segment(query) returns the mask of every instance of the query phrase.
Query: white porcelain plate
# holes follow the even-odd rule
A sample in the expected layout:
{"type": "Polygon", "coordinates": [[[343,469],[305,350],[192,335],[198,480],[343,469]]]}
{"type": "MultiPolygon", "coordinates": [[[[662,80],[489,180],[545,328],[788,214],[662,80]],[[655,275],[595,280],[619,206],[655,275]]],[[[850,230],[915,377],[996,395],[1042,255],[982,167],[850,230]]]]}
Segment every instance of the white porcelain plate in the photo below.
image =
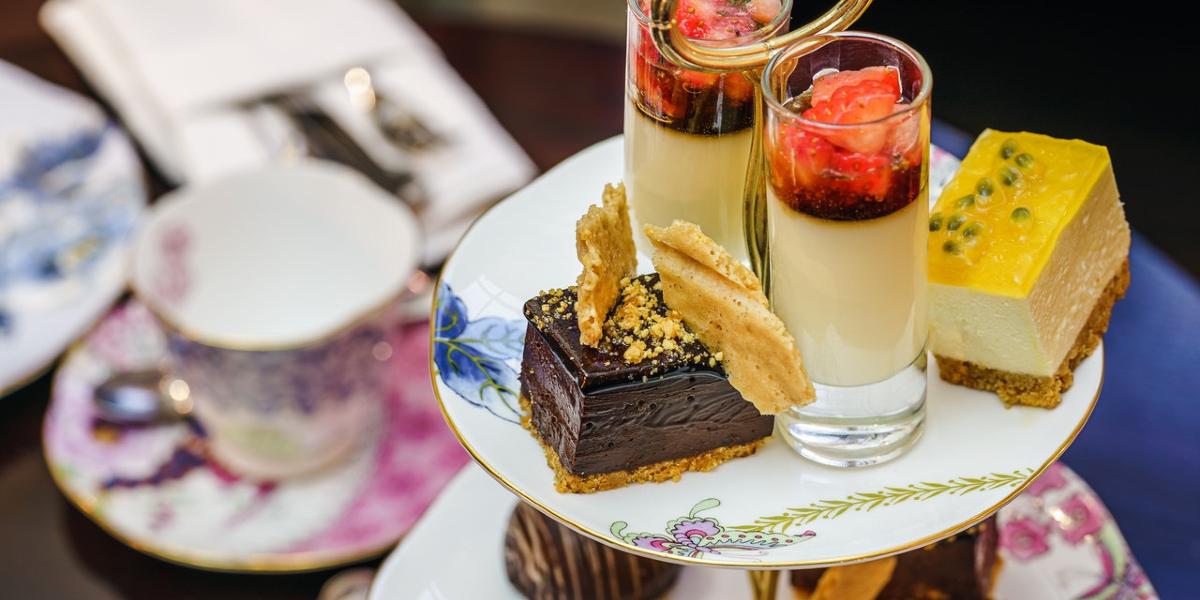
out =
{"type": "Polygon", "coordinates": [[[140,165],[130,139],[106,118],[100,107],[82,97],[41,80],[6,63],[0,61],[0,96],[5,106],[0,113],[0,396],[29,381],[49,366],[62,351],[100,317],[125,288],[125,251],[146,201],[140,165]]]}
{"type": "MultiPolygon", "coordinates": [[[[735,567],[778,568],[822,565],[875,558],[925,545],[969,527],[1007,503],[1064,451],[1083,426],[1099,394],[1103,369],[1102,348],[1077,368],[1073,385],[1057,409],[1007,408],[993,395],[941,382],[934,366],[929,374],[926,433],[909,454],[885,465],[856,470],[829,469],[804,460],[776,439],[752,457],[731,461],[708,473],[686,473],[679,482],[637,485],[588,495],[558,493],[539,445],[518,423],[518,374],[525,323],[519,307],[540,290],[571,284],[578,274],[573,225],[590,203],[597,202],[604,183],[618,180],[622,171],[622,140],[616,137],[576,155],[480,217],[446,264],[436,297],[433,348],[435,389],[450,425],[470,453],[493,476],[518,495],[582,533],[633,553],[679,562],[735,567]],[[684,522],[700,527],[686,535],[673,533],[684,522]]],[[[642,257],[640,272],[651,271],[649,261],[642,257]]]]}
{"type": "MultiPolygon", "coordinates": [[[[1147,600],[1158,598],[1108,512],[1084,481],[1059,462],[999,514],[1001,541],[999,553],[1003,565],[993,591],[995,600],[1056,600],[1062,598],[1116,598],[1147,600]],[[1077,518],[1063,519],[1062,514],[1074,514],[1077,518]]],[[[507,582],[502,551],[508,518],[517,500],[473,464],[456,476],[396,550],[385,560],[371,588],[369,600],[408,598],[423,600],[518,600],[523,597],[507,582]],[[466,568],[472,576],[461,576],[466,568]]],[[[752,597],[746,574],[734,570],[685,567],[671,593],[672,598],[733,600],[752,597]]],[[[786,577],[779,585],[779,600],[794,598],[786,577]]]]}

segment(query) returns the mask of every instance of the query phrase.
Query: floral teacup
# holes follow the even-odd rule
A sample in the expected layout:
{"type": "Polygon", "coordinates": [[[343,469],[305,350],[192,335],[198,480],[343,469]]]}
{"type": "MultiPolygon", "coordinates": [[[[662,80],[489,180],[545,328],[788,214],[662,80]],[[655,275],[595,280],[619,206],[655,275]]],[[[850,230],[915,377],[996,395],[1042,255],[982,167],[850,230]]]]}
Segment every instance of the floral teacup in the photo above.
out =
{"type": "Polygon", "coordinates": [[[191,410],[206,432],[214,458],[235,470],[254,477],[279,478],[315,470],[348,455],[377,413],[384,376],[384,360],[391,354],[384,337],[407,282],[417,267],[419,234],[414,216],[400,203],[350,170],[325,163],[305,161],[289,166],[274,166],[174,192],[159,201],[139,234],[134,252],[132,288],[164,325],[169,344],[167,393],[180,410],[191,410]]]}

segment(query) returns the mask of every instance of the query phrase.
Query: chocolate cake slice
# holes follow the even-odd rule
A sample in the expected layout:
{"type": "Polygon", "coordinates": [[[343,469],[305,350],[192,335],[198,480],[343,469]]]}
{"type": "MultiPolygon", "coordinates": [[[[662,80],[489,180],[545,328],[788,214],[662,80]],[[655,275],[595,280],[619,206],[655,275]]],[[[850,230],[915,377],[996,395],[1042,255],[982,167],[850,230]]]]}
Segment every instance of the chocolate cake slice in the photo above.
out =
{"type": "Polygon", "coordinates": [[[890,578],[877,595],[853,594],[847,591],[855,585],[853,569],[869,566],[873,563],[834,568],[793,571],[790,578],[799,600],[829,600],[835,598],[842,600],[985,600],[989,598],[1000,563],[997,554],[998,537],[993,517],[955,536],[937,543],[890,558],[874,562],[895,561],[890,578]]]}
{"type": "Polygon", "coordinates": [[[543,446],[560,492],[587,493],[635,483],[678,479],[683,472],[708,470],[732,458],[752,454],[773,431],[773,417],[762,415],[730,385],[720,365],[720,357],[709,352],[663,302],[656,273],[623,282],[622,297],[604,324],[604,336],[596,348],[580,345],[573,289],[551,290],[528,301],[523,308],[528,324],[520,379],[522,400],[528,414],[526,425],[543,446]]]}

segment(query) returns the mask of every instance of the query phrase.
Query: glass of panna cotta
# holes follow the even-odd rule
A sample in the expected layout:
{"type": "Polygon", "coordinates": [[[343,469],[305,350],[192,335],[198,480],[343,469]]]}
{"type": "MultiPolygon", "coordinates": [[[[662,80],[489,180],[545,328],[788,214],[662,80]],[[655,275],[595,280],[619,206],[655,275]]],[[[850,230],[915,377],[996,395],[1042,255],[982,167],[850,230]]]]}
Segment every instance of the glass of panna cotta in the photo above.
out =
{"type": "MultiPolygon", "coordinates": [[[[649,0],[628,0],[628,13],[625,116],[625,185],[635,223],[634,229],[639,248],[648,253],[653,250],[641,230],[646,223],[665,227],[677,219],[692,221],[739,260],[748,262],[743,222],[744,193],[754,138],[757,75],[739,72],[712,73],[689,70],[672,63],[657,50],[650,36],[649,0]]],[[[792,0],[677,0],[674,23],[696,46],[733,47],[762,41],[787,28],[792,0]]]]}
{"type": "Polygon", "coordinates": [[[764,150],[768,168],[766,237],[770,263],[766,273],[772,306],[797,341],[806,368],[816,387],[816,401],[777,416],[779,435],[804,457],[832,466],[865,466],[898,458],[919,439],[924,424],[926,383],[926,243],[928,232],[928,169],[931,73],[920,54],[897,40],[871,33],[847,32],[819,36],[780,51],[767,65],[761,78],[767,111],[764,150]]]}

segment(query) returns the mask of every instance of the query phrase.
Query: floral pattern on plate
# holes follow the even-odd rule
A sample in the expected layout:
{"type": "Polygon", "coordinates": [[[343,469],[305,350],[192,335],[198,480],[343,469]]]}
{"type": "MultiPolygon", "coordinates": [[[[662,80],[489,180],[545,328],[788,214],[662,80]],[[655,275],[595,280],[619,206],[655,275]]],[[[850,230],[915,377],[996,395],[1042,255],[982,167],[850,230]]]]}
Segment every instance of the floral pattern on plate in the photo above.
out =
{"type": "Polygon", "coordinates": [[[0,395],[20,385],[46,366],[108,309],[124,288],[124,250],[147,200],[140,165],[130,139],[91,101],[43,81],[0,60],[0,95],[5,101],[5,110],[0,116],[0,395]]]}
{"type": "Polygon", "coordinates": [[[144,368],[158,363],[166,349],[163,333],[145,306],[132,302],[114,310],[79,347],[70,353],[57,375],[44,430],[44,447],[55,481],[81,509],[118,538],[150,554],[187,565],[226,570],[289,571],[323,568],[360,559],[385,550],[406,532],[453,474],[466,462],[466,456],[442,422],[428,379],[428,329],[424,323],[399,327],[389,336],[393,382],[376,430],[366,433],[352,460],[312,476],[294,480],[258,481],[242,478],[211,459],[202,425],[189,420],[136,427],[107,423],[93,410],[93,387],[114,371],[144,368]]]}
{"type": "Polygon", "coordinates": [[[525,321],[491,316],[469,318],[467,304],[443,281],[437,294],[436,320],[432,338],[434,361],[438,376],[457,394],[466,401],[510,422],[519,423],[521,415],[518,399],[519,392],[518,369],[524,346],[525,321]]]}
{"type": "Polygon", "coordinates": [[[730,558],[738,558],[753,562],[772,549],[796,544],[812,538],[817,534],[809,529],[796,535],[728,530],[714,517],[700,517],[699,513],[715,508],[721,504],[715,497],[699,501],[685,516],[667,522],[666,535],[642,532],[627,532],[628,524],[623,521],[614,522],[609,529],[615,538],[637,547],[679,556],[702,558],[707,555],[720,555],[730,558]]]}

